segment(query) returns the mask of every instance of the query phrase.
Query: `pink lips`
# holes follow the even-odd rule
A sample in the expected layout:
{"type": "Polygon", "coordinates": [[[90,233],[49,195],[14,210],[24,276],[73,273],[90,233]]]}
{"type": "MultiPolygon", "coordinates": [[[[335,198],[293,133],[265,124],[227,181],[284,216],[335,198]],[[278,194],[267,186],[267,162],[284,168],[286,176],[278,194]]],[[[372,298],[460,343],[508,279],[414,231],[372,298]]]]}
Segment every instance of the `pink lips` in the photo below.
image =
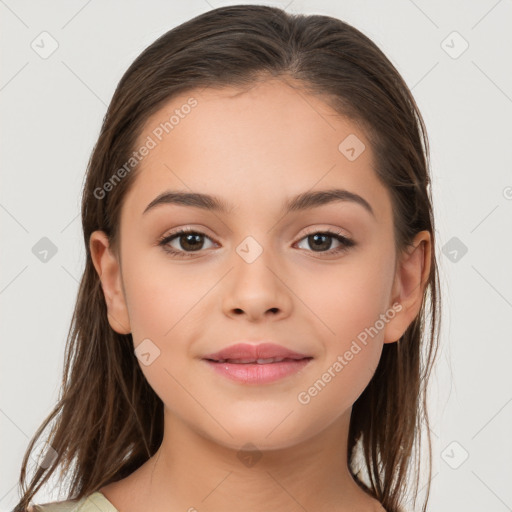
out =
{"type": "Polygon", "coordinates": [[[302,359],[310,356],[292,351],[282,346],[271,343],[264,343],[255,345],[244,343],[239,343],[230,346],[218,352],[203,356],[203,359],[212,359],[216,361],[231,359],[239,359],[243,360],[248,359],[252,360],[274,358],[302,359]]]}
{"type": "Polygon", "coordinates": [[[226,348],[218,352],[206,355],[202,358],[217,372],[233,380],[248,384],[262,384],[275,381],[297,372],[309,363],[312,357],[293,351],[272,343],[266,343],[255,345],[244,343],[239,343],[226,348]]]}

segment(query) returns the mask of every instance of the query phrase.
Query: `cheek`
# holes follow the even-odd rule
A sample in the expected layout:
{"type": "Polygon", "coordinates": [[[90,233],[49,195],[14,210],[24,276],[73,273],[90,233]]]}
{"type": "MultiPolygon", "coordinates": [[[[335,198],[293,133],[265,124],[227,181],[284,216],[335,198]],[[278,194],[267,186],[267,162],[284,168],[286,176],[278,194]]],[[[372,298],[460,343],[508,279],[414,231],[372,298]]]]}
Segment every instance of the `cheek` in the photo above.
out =
{"type": "Polygon", "coordinates": [[[303,292],[308,298],[310,309],[315,313],[314,317],[320,332],[327,333],[323,336],[323,348],[324,352],[319,373],[302,389],[303,395],[298,395],[298,402],[307,407],[307,411],[312,412],[317,408],[316,412],[324,421],[328,421],[328,404],[336,403],[340,411],[351,406],[367,386],[372,377],[379,362],[382,351],[386,322],[382,321],[382,315],[387,312],[394,268],[393,252],[389,251],[362,251],[356,256],[322,274],[317,274],[315,279],[316,287],[303,287],[303,292]]]}
{"type": "Polygon", "coordinates": [[[195,316],[199,309],[198,305],[213,283],[209,283],[200,272],[194,271],[192,266],[188,267],[167,262],[164,256],[145,262],[143,258],[134,258],[126,265],[125,286],[126,292],[129,299],[128,306],[133,337],[136,344],[143,338],[153,338],[165,344],[172,338],[177,339],[176,333],[184,334],[184,330],[198,320],[195,316]]]}
{"type": "Polygon", "coordinates": [[[297,397],[298,402],[305,407],[304,412],[311,415],[321,422],[329,422],[341,411],[350,408],[367,386],[371,379],[380,360],[386,323],[382,321],[382,314],[385,314],[390,283],[389,278],[389,265],[374,260],[372,265],[355,265],[346,267],[346,272],[340,268],[336,276],[329,279],[329,287],[325,286],[323,294],[317,293],[312,299],[323,323],[322,331],[327,333],[323,338],[323,355],[316,374],[306,383],[297,397]],[[335,410],[331,405],[336,404],[335,410]]]}
{"type": "Polygon", "coordinates": [[[199,277],[197,272],[188,272],[184,266],[167,264],[164,257],[150,263],[142,256],[132,251],[130,262],[126,261],[124,277],[134,348],[137,352],[140,367],[148,383],[166,405],[172,404],[173,408],[190,406],[190,397],[183,387],[188,381],[187,371],[191,349],[190,340],[198,336],[204,326],[204,313],[201,318],[201,300],[207,293],[214,283],[199,277]],[[149,352],[149,356],[145,361],[141,355],[149,352]]]}
{"type": "Polygon", "coordinates": [[[347,350],[342,350],[330,355],[322,366],[321,372],[308,382],[297,395],[297,401],[301,413],[314,421],[316,428],[324,428],[338,417],[341,413],[350,409],[370,382],[379,361],[382,349],[382,344],[371,344],[365,345],[357,341],[347,346],[347,350]]]}
{"type": "Polygon", "coordinates": [[[126,263],[125,284],[132,335],[135,349],[144,342],[156,356],[150,365],[139,364],[150,384],[157,393],[161,390],[172,388],[175,397],[182,393],[173,376],[181,383],[187,379],[186,370],[196,346],[190,341],[200,338],[205,328],[205,307],[214,310],[208,294],[219,279],[211,274],[207,277],[191,265],[179,265],[167,262],[165,257],[150,258],[133,250],[130,261],[126,263]]]}
{"type": "Polygon", "coordinates": [[[328,345],[341,349],[348,343],[366,329],[372,327],[388,307],[393,275],[393,258],[385,253],[373,252],[368,250],[353,256],[336,266],[326,268],[321,272],[316,272],[314,277],[302,284],[301,296],[311,312],[315,323],[321,324],[328,345]]]}

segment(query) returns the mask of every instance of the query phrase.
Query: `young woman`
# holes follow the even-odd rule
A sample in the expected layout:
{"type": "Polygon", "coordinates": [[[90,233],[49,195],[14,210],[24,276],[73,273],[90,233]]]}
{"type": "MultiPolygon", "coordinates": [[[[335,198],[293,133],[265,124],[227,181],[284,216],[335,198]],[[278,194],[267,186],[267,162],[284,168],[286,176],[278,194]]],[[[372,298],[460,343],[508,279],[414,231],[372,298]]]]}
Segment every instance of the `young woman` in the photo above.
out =
{"type": "Polygon", "coordinates": [[[396,69],[371,40],[341,20],[319,15],[291,15],[278,8],[254,5],[216,8],[163,34],[132,63],[115,91],[89,164],[82,202],[82,220],[87,257],[69,336],[61,398],[29,444],[20,476],[23,494],[15,510],[150,511],[389,511],[408,510],[406,493],[413,482],[418,493],[421,432],[428,424],[425,393],[438,342],[440,304],[426,130],[413,97],[396,69]],[[66,501],[34,506],[32,497],[58,468],[70,483],[66,501]],[[37,439],[52,421],[45,457],[26,486],[27,464],[37,439]]]}

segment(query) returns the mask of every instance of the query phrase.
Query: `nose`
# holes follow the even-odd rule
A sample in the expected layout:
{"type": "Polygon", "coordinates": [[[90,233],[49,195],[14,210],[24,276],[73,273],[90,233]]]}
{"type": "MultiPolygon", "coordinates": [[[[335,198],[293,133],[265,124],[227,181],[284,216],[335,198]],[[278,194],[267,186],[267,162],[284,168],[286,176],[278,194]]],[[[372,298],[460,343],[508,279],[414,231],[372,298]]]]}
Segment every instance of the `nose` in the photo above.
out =
{"type": "Polygon", "coordinates": [[[266,319],[279,320],[288,317],[291,313],[293,305],[291,288],[286,276],[281,272],[272,267],[268,257],[263,253],[256,259],[249,263],[242,258],[235,262],[235,267],[230,273],[223,291],[223,313],[232,317],[245,317],[252,322],[262,321],[266,319]]]}

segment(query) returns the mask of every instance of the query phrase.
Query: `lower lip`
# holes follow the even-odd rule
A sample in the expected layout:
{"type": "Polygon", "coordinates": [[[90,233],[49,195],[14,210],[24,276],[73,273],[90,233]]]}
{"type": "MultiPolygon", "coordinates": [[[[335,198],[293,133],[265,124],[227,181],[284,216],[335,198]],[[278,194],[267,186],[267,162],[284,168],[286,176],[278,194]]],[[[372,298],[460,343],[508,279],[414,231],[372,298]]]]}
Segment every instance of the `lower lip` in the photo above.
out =
{"type": "Polygon", "coordinates": [[[209,360],[205,360],[215,371],[235,381],[247,384],[264,384],[276,381],[296,373],[305,367],[313,358],[308,359],[294,360],[263,364],[251,363],[238,364],[234,363],[220,363],[209,360]]]}

